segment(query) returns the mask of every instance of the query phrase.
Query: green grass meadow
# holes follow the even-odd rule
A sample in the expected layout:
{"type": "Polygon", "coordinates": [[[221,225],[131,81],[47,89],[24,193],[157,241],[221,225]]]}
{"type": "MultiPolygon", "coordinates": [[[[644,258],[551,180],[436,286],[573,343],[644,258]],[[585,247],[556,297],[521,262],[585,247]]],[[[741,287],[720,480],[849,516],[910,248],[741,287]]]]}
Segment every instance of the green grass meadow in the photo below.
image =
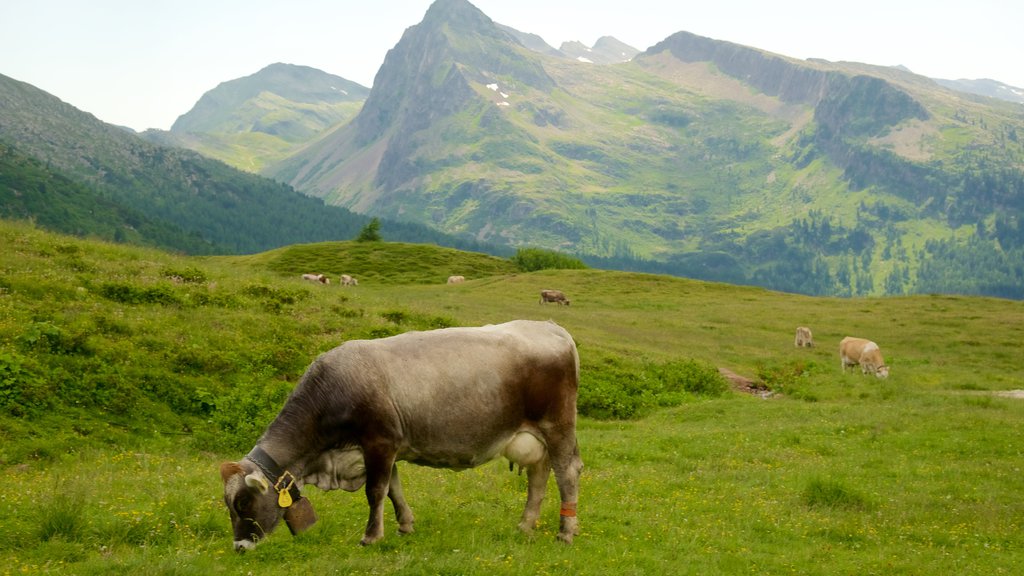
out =
{"type": "Polygon", "coordinates": [[[611,574],[1019,574],[1024,560],[1024,400],[1000,394],[1024,388],[1024,302],[953,296],[846,299],[813,298],[662,276],[591,270],[520,272],[507,260],[426,246],[343,242],[291,247],[244,257],[195,258],[52,235],[24,224],[0,223],[0,574],[611,574]],[[309,362],[319,353],[352,338],[376,338],[411,330],[502,322],[516,318],[553,319],[574,334],[581,356],[580,448],[585,465],[579,502],[580,533],[571,547],[556,542],[559,497],[552,477],[538,530],[526,536],[515,529],[525,501],[526,481],[500,460],[464,473],[400,465],[405,492],[416,515],[416,532],[400,537],[389,505],[383,542],[359,547],[368,509],[363,493],[307,491],[321,521],[295,538],[283,526],[251,552],[235,554],[218,471],[220,461],[239,459],[251,448],[309,362]],[[847,334],[878,341],[892,371],[887,381],[839,370],[838,341],[847,334]],[[710,377],[720,366],[757,381],[762,389],[752,395],[710,377]],[[569,307],[537,303],[540,288],[561,288],[573,302],[569,307]],[[795,350],[792,337],[798,324],[812,327],[817,347],[795,350]],[[330,273],[329,287],[301,281],[302,272],[330,273]],[[341,272],[358,277],[358,287],[338,286],[341,272]],[[466,275],[465,284],[445,285],[450,274],[466,275]]]}

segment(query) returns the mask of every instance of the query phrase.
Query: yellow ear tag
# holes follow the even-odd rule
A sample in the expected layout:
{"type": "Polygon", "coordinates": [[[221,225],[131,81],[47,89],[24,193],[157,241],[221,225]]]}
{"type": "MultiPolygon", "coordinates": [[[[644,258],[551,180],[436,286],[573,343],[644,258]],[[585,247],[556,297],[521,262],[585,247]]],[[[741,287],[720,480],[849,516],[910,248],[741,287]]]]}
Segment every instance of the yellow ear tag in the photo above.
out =
{"type": "Polygon", "coordinates": [[[285,471],[275,484],[274,488],[278,491],[279,496],[278,503],[281,508],[289,508],[293,503],[293,499],[290,493],[290,488],[295,484],[295,478],[290,472],[285,471]]]}
{"type": "Polygon", "coordinates": [[[279,494],[278,503],[281,508],[289,508],[293,504],[293,500],[291,495],[288,489],[280,489],[279,494]]]}

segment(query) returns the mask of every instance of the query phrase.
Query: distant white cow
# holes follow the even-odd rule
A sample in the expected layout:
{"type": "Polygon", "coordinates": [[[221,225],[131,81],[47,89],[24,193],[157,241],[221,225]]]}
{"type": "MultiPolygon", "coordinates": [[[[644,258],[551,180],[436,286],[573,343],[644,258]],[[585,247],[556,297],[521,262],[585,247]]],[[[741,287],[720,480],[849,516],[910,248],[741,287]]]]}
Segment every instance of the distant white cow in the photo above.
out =
{"type": "Polygon", "coordinates": [[[811,330],[807,327],[800,326],[796,330],[794,346],[798,348],[803,347],[813,347],[813,339],[811,330]]]}
{"type": "Polygon", "coordinates": [[[879,378],[887,378],[889,371],[888,366],[886,366],[878,345],[874,342],[863,338],[845,337],[840,344],[841,367],[844,372],[848,366],[860,366],[863,374],[873,374],[879,378]]]}
{"type": "Polygon", "coordinates": [[[342,286],[357,286],[359,282],[355,278],[347,274],[342,274],[340,278],[340,282],[342,286]]]}
{"type": "Polygon", "coordinates": [[[461,283],[465,281],[465,277],[462,275],[453,275],[448,277],[447,284],[452,284],[461,283]]]}
{"type": "Polygon", "coordinates": [[[326,275],[322,274],[310,274],[302,274],[302,279],[310,281],[317,282],[323,284],[330,284],[330,280],[326,275]]]}

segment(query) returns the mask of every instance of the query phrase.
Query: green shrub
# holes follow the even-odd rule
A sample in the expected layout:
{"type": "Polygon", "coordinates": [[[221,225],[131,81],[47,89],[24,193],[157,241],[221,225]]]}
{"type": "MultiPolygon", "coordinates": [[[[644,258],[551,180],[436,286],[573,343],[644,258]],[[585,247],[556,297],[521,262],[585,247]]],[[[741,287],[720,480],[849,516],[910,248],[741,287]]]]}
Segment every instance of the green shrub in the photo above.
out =
{"type": "Polygon", "coordinates": [[[522,271],[527,272],[549,269],[586,269],[586,266],[580,259],[549,250],[533,248],[520,248],[510,260],[522,271]]]}
{"type": "Polygon", "coordinates": [[[683,392],[696,395],[716,397],[721,395],[728,390],[728,384],[717,369],[712,365],[691,360],[673,361],[651,367],[651,371],[663,384],[665,393],[676,393],[683,392]]]}
{"type": "Polygon", "coordinates": [[[210,416],[210,420],[222,432],[215,437],[199,438],[199,444],[210,444],[207,448],[223,450],[246,450],[252,447],[265,429],[276,416],[285,402],[292,388],[291,384],[278,380],[260,380],[255,376],[253,379],[236,383],[220,395],[215,401],[216,407],[210,416]]]}
{"type": "Polygon", "coordinates": [[[381,317],[388,321],[399,325],[406,321],[408,314],[402,311],[387,311],[380,313],[381,317]]]}
{"type": "Polygon", "coordinates": [[[135,369],[119,365],[110,365],[100,358],[87,358],[51,366],[47,378],[55,388],[55,399],[65,406],[88,407],[97,407],[110,414],[129,415],[137,408],[142,398],[142,388],[138,379],[133,377],[135,369]]]}
{"type": "Polygon", "coordinates": [[[242,293],[248,296],[256,299],[262,302],[266,311],[271,312],[278,313],[282,312],[285,308],[291,306],[308,299],[310,295],[308,291],[294,289],[280,288],[259,284],[250,284],[243,288],[242,293]]]}
{"type": "Polygon", "coordinates": [[[127,283],[117,282],[108,282],[100,285],[98,292],[103,297],[109,300],[125,304],[150,304],[173,305],[181,304],[181,300],[170,285],[160,285],[148,287],[142,287],[127,283]]]}
{"type": "Polygon", "coordinates": [[[198,268],[193,266],[187,266],[176,268],[168,266],[161,271],[161,275],[165,278],[174,281],[197,284],[206,282],[208,278],[205,272],[198,268]]]}
{"type": "Polygon", "coordinates": [[[645,390],[641,382],[643,376],[626,370],[606,369],[600,370],[588,370],[581,373],[581,381],[577,407],[581,415],[601,419],[631,419],[638,418],[655,406],[655,399],[649,390],[645,390]]]}
{"type": "Polygon", "coordinates": [[[773,364],[760,363],[757,368],[758,377],[770,391],[784,393],[794,398],[810,402],[818,402],[818,397],[813,391],[807,390],[805,386],[810,375],[823,372],[823,368],[818,363],[799,360],[773,364]]]}
{"type": "Polygon", "coordinates": [[[631,362],[611,357],[584,363],[581,369],[581,382],[577,408],[582,415],[602,419],[631,419],[641,417],[655,408],[679,405],[689,396],[719,396],[727,390],[727,384],[714,367],[691,360],[669,362],[660,364],[631,362]]]}
{"type": "Polygon", "coordinates": [[[31,415],[49,407],[50,401],[48,390],[44,380],[24,366],[26,360],[15,352],[0,352],[0,408],[15,416],[22,416],[31,415]]]}
{"type": "Polygon", "coordinates": [[[88,343],[88,333],[83,331],[76,334],[68,331],[48,321],[34,322],[27,327],[17,339],[23,350],[34,352],[44,352],[52,354],[76,354],[89,355],[93,352],[88,343]]]}

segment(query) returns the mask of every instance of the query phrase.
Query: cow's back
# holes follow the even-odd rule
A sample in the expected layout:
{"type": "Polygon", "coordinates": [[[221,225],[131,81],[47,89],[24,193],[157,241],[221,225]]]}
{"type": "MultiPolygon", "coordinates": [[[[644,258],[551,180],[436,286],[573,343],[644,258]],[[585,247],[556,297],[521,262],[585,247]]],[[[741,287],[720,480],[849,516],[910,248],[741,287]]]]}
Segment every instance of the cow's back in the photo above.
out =
{"type": "Polygon", "coordinates": [[[342,380],[376,383],[363,393],[374,397],[373,408],[384,429],[395,429],[401,437],[399,458],[425,464],[458,468],[476,466],[496,456],[502,445],[524,424],[553,425],[574,425],[578,377],[578,357],[572,338],[563,328],[551,322],[518,321],[476,328],[453,328],[423,332],[411,332],[380,340],[351,341],[324,355],[321,360],[333,369],[350,375],[342,380]],[[358,366],[359,375],[351,373],[353,364],[358,366]]]}
{"type": "Polygon", "coordinates": [[[870,352],[879,349],[876,343],[867,339],[854,337],[844,337],[840,343],[840,353],[843,357],[852,361],[859,361],[861,357],[870,352]]]}

